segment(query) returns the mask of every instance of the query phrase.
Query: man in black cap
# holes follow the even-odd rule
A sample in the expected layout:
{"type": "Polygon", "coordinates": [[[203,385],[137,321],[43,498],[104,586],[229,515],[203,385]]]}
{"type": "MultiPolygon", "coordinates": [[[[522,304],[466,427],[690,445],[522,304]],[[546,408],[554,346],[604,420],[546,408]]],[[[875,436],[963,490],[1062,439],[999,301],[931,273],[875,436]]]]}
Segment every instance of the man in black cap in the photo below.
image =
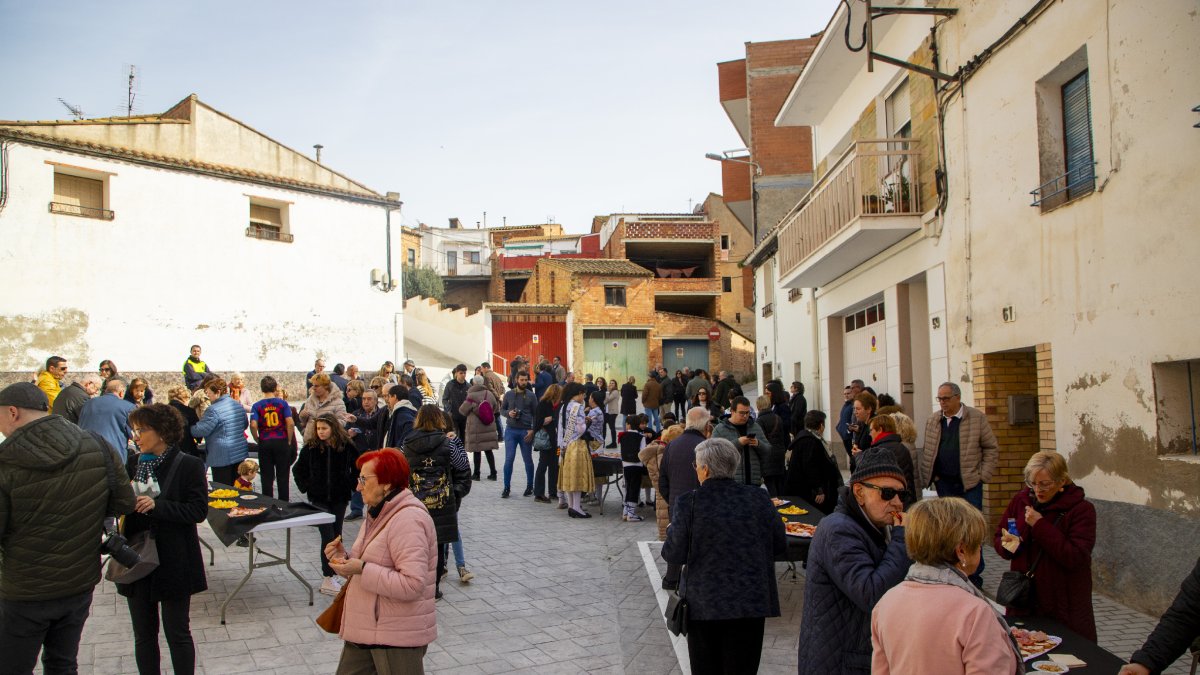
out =
{"type": "Polygon", "coordinates": [[[839,500],[834,512],[821,520],[809,550],[799,646],[798,675],[852,672],[868,673],[871,669],[871,611],[884,593],[904,579],[911,563],[906,551],[903,523],[903,505],[908,493],[904,475],[890,450],[869,448],[860,455],[848,487],[839,488],[839,500]]]}
{"type": "Polygon", "coordinates": [[[132,512],[136,500],[123,464],[107,444],[57,415],[50,415],[47,396],[32,383],[17,383],[0,390],[0,431],[6,438],[0,445],[0,653],[6,661],[5,671],[31,673],[41,652],[44,672],[76,672],[78,646],[92,600],[93,589],[100,580],[101,553],[99,544],[104,518],[132,512]]]}

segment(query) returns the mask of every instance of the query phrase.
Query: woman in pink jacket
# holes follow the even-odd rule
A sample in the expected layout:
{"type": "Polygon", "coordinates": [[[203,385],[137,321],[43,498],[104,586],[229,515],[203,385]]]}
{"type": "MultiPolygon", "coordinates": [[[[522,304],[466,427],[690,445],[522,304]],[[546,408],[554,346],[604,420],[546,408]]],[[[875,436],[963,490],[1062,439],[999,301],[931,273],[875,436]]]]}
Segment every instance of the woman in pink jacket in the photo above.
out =
{"type": "Polygon", "coordinates": [[[919,501],[904,515],[906,550],[914,562],[905,580],[884,594],[872,612],[872,675],[888,675],[892,673],[937,673],[941,675],[1000,675],[1024,673],[1023,659],[1009,635],[1009,627],[1002,616],[966,577],[977,568],[988,529],[982,514],[962,498],[951,497],[919,501]]]}
{"type": "Polygon", "coordinates": [[[437,559],[435,525],[424,505],[409,491],[410,469],[404,455],[391,447],[363,454],[357,461],[360,472],[358,488],[368,509],[356,540],[348,554],[339,538],[328,545],[325,552],[334,570],[347,579],[340,636],[345,642],[336,673],[423,673],[423,659],[429,644],[436,639],[435,588],[437,559]]]}

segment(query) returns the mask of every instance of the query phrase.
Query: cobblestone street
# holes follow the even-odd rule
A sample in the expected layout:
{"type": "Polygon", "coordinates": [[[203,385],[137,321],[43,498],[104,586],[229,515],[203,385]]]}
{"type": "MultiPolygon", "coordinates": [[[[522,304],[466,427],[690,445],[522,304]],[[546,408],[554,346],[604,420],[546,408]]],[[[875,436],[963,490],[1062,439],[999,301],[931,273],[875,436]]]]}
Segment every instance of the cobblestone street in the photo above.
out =
{"type": "MultiPolygon", "coordinates": [[[[468,566],[477,576],[469,585],[460,585],[453,570],[443,585],[445,596],[438,604],[439,637],[424,660],[428,673],[681,673],[677,653],[662,620],[655,577],[652,582],[643,550],[651,552],[658,571],[662,570],[652,508],[643,509],[644,523],[622,523],[616,490],[609,493],[603,516],[593,504],[591,521],[572,520],[555,508],[518,495],[502,501],[499,482],[477,481],[460,514],[468,566]]],[[[203,673],[333,673],[342,642],[317,628],[312,620],[332,599],[317,593],[312,608],[301,585],[281,566],[258,570],[229,606],[226,626],[219,622],[220,605],[245,573],[247,549],[221,546],[206,525],[200,526],[203,539],[217,546],[214,566],[207,568],[210,591],[193,597],[192,628],[203,673]]],[[[127,608],[110,583],[99,585],[80,651],[81,673],[134,673],[133,644],[127,608]]],[[[779,564],[782,617],[768,621],[760,673],[794,673],[804,578],[802,572],[796,581],[779,564]]],[[[1097,595],[1095,602],[1101,645],[1125,658],[1140,645],[1156,621],[1097,595]]],[[[308,526],[293,531],[295,568],[315,586],[320,583],[317,530],[308,526]]],[[[259,539],[267,551],[283,553],[285,534],[274,530],[259,539]]],[[[987,588],[994,589],[1004,565],[993,555],[988,559],[987,588]]],[[[361,521],[347,523],[345,538],[352,541],[361,521]]],[[[514,488],[525,485],[519,463],[513,481],[514,488]]],[[[163,672],[169,671],[169,657],[162,638],[163,672]]],[[[1177,675],[1187,672],[1181,662],[1167,672],[1177,675]]]]}

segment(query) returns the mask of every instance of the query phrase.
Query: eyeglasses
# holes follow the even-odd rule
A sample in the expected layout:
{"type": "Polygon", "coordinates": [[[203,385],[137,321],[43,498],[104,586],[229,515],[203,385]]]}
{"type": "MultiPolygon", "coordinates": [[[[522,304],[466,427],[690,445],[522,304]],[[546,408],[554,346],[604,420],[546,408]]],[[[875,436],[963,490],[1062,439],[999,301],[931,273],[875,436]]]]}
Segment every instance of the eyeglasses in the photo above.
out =
{"type": "Polygon", "coordinates": [[[99,369],[100,374],[101,373],[112,373],[111,368],[105,367],[103,367],[99,369]]]}
{"type": "Polygon", "coordinates": [[[884,501],[890,501],[899,496],[902,502],[910,499],[912,493],[906,489],[897,489],[889,487],[883,487],[865,482],[861,482],[862,485],[872,489],[879,490],[881,496],[884,501]]]}
{"type": "Polygon", "coordinates": [[[936,400],[940,402],[947,402],[956,397],[952,395],[950,396],[938,396],[937,395],[936,400]]]}
{"type": "Polygon", "coordinates": [[[1031,489],[1046,491],[1056,486],[1058,482],[1052,481],[1042,481],[1034,483],[1032,482],[1026,481],[1026,485],[1031,489]]]}
{"type": "Polygon", "coordinates": [[[363,474],[358,477],[357,481],[359,485],[365,485],[368,478],[374,478],[377,476],[371,475],[367,475],[363,474]]]}

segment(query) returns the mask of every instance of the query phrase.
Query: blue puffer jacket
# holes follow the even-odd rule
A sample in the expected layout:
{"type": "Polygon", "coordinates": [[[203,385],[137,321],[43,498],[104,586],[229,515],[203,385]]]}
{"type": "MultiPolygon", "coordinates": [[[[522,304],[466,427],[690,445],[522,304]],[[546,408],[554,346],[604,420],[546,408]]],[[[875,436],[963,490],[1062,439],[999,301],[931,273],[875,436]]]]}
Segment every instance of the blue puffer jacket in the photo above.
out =
{"type": "Polygon", "coordinates": [[[732,479],[708,479],[698,489],[678,496],[662,552],[662,558],[669,563],[686,565],[681,591],[688,600],[690,618],[697,620],[719,620],[780,616],[780,609],[775,574],[774,558],[786,550],[786,537],[782,521],[766,492],[760,489],[740,484],[732,479]]]}
{"type": "Polygon", "coordinates": [[[239,463],[248,457],[248,446],[245,436],[248,425],[247,415],[241,404],[227,395],[223,395],[209,406],[201,420],[190,428],[192,435],[197,438],[205,438],[207,451],[206,463],[210,467],[223,467],[239,463]]]}
{"type": "Polygon", "coordinates": [[[838,505],[833,513],[821,520],[809,551],[798,654],[798,675],[870,674],[871,670],[872,648],[870,624],[872,610],[883,594],[903,580],[911,563],[906,552],[903,527],[892,527],[890,541],[886,535],[869,522],[848,487],[839,488],[838,505]]]}

